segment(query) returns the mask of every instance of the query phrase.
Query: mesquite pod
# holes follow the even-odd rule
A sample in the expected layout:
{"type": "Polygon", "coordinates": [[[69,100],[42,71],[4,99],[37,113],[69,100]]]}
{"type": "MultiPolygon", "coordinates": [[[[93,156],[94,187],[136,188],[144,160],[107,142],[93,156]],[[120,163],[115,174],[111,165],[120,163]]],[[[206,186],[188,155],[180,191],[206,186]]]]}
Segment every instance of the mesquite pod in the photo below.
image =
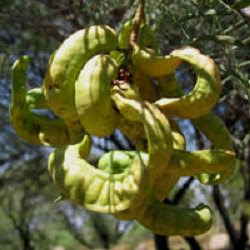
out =
{"type": "Polygon", "coordinates": [[[128,99],[122,96],[122,93],[119,93],[119,89],[113,89],[113,95],[112,97],[117,107],[121,113],[125,118],[130,119],[134,121],[141,121],[144,125],[145,132],[148,139],[148,152],[150,156],[150,160],[153,164],[149,163],[150,167],[151,166],[157,165],[158,168],[150,170],[150,175],[152,175],[152,180],[156,181],[157,177],[162,175],[162,171],[164,171],[165,167],[170,159],[172,148],[172,137],[170,128],[170,124],[163,114],[159,111],[157,107],[146,102],[141,102],[136,100],[128,99]]]}
{"type": "Polygon", "coordinates": [[[111,83],[117,76],[119,66],[114,59],[113,59],[108,55],[96,55],[89,60],[85,65],[80,73],[75,85],[75,102],[77,113],[82,125],[86,130],[90,134],[98,136],[106,136],[111,134],[117,126],[118,115],[114,109],[111,100],[111,83]]]}
{"type": "Polygon", "coordinates": [[[171,55],[161,56],[163,55],[158,55],[153,51],[146,50],[139,47],[140,46],[135,46],[132,55],[132,61],[135,68],[136,69],[140,71],[144,74],[153,77],[158,77],[170,74],[171,73],[177,69],[180,64],[181,64],[182,60],[177,57],[170,54],[171,55]]]}
{"type": "MultiPolygon", "coordinates": [[[[171,155],[171,158],[169,164],[166,168],[164,175],[162,175],[160,179],[158,179],[157,185],[155,188],[157,195],[158,200],[162,201],[167,197],[169,193],[173,188],[176,184],[181,176],[178,172],[179,171],[168,171],[168,166],[172,166],[171,163],[173,159],[173,155],[171,155]]],[[[175,152],[176,150],[180,150],[184,151],[186,147],[186,143],[185,138],[180,129],[177,123],[173,120],[169,120],[171,129],[171,132],[173,140],[173,151],[171,152],[175,152]]]]}
{"type": "Polygon", "coordinates": [[[90,146],[90,140],[88,136],[79,144],[58,148],[49,156],[49,170],[55,182],[62,191],[64,196],[91,210],[107,213],[116,213],[129,207],[136,197],[137,201],[141,199],[141,195],[138,195],[138,191],[147,188],[148,183],[153,183],[159,173],[155,167],[157,164],[159,169],[164,163],[160,162],[157,156],[164,156],[166,163],[169,158],[169,143],[165,136],[170,136],[168,126],[163,126],[159,132],[159,126],[167,121],[164,116],[159,123],[158,119],[154,119],[154,115],[157,110],[151,105],[145,103],[145,109],[139,119],[145,125],[145,129],[148,141],[148,157],[146,154],[137,152],[116,152],[105,155],[100,160],[98,164],[100,168],[97,169],[86,161],[90,146]],[[156,141],[161,141],[160,147],[154,145],[156,141]]]}
{"type": "Polygon", "coordinates": [[[136,213],[136,210],[126,210],[113,215],[120,220],[130,220],[135,219],[141,224],[150,230],[157,234],[165,236],[168,235],[176,235],[189,236],[198,235],[204,233],[209,230],[212,224],[212,216],[211,211],[209,207],[202,204],[194,208],[182,208],[174,206],[161,203],[157,200],[153,199],[148,199],[144,204],[137,207],[140,213],[136,213]]]}
{"type": "MultiPolygon", "coordinates": [[[[198,119],[192,120],[195,126],[203,133],[216,149],[223,149],[230,152],[234,154],[232,142],[230,134],[223,121],[216,115],[211,112],[203,116],[198,119]]],[[[225,182],[233,173],[235,169],[236,165],[236,158],[234,157],[231,162],[228,162],[227,167],[222,172],[215,174],[209,175],[204,173],[198,176],[199,181],[204,184],[217,184],[225,182]]]]}
{"type": "Polygon", "coordinates": [[[64,197],[90,210],[103,213],[109,213],[120,219],[134,219],[157,234],[190,236],[203,233],[210,228],[212,220],[210,208],[203,205],[193,208],[182,208],[162,203],[181,176],[195,176],[204,184],[220,183],[231,175],[236,161],[229,133],[220,118],[208,112],[214,107],[220,95],[221,85],[218,70],[213,60],[191,47],[180,48],[165,56],[159,54],[154,33],[149,25],[142,21],[136,41],[130,39],[136,25],[135,19],[125,23],[118,35],[108,26],[95,25],[76,32],[67,38],[51,56],[42,88],[35,88],[27,91],[25,85],[28,60],[26,56],[17,61],[12,68],[13,87],[11,101],[11,121],[18,134],[24,139],[32,143],[57,147],[49,156],[48,169],[55,183],[64,197]],[[134,143],[136,151],[111,151],[102,155],[95,167],[88,162],[91,146],[90,135],[101,136],[110,135],[118,127],[134,143]],[[216,149],[186,152],[186,140],[174,117],[191,119],[193,123],[211,142],[216,149]],[[188,94],[184,94],[175,76],[175,71],[182,62],[188,63],[196,73],[197,77],[195,86],[188,94]],[[53,119],[34,113],[33,109],[49,109],[60,119],[53,119]]]}
{"type": "Polygon", "coordinates": [[[136,214],[136,220],[149,229],[157,234],[162,235],[178,235],[189,236],[201,234],[205,232],[210,229],[212,222],[212,216],[211,211],[209,207],[202,204],[194,208],[183,208],[162,203],[154,199],[148,199],[142,207],[142,205],[138,208],[140,212],[136,214]]]}
{"type": "Polygon", "coordinates": [[[195,119],[207,113],[213,108],[217,101],[219,97],[221,90],[221,84],[219,76],[218,70],[213,60],[209,57],[201,54],[198,50],[191,47],[184,47],[184,48],[175,50],[169,55],[173,57],[186,62],[190,64],[193,68],[197,75],[196,83],[192,91],[186,95],[176,98],[163,98],[157,101],[156,103],[166,115],[179,116],[177,117],[195,119]]]}
{"type": "Polygon", "coordinates": [[[30,143],[39,145],[48,146],[52,146],[65,145],[70,143],[69,131],[65,124],[61,120],[57,119],[52,119],[45,116],[33,113],[30,107],[30,103],[27,100],[26,79],[26,75],[28,64],[29,59],[27,56],[23,56],[14,63],[11,69],[12,87],[11,97],[10,112],[10,120],[12,125],[16,132],[21,138],[30,143]]]}
{"type": "MultiPolygon", "coordinates": [[[[171,156],[169,164],[165,164],[159,161],[164,159],[163,155],[155,154],[164,151],[163,149],[158,149],[157,147],[162,148],[167,138],[158,134],[165,134],[161,132],[160,124],[164,124],[163,120],[167,119],[162,115],[154,105],[150,105],[134,100],[127,99],[121,96],[121,94],[116,92],[113,96],[115,102],[122,115],[123,115],[129,118],[129,116],[124,110],[131,112],[134,108],[133,119],[136,120],[136,115],[141,114],[141,117],[143,117],[145,129],[148,138],[157,138],[153,135],[158,135],[158,146],[155,140],[148,141],[148,154],[149,152],[148,163],[145,161],[146,167],[148,164],[148,178],[147,185],[144,189],[140,189],[137,196],[136,196],[128,209],[114,214],[115,217],[126,220],[131,219],[136,219],[143,225],[149,229],[159,234],[167,235],[179,234],[188,236],[191,235],[203,233],[209,229],[211,225],[211,213],[209,208],[205,206],[200,206],[194,209],[180,208],[163,204],[159,202],[162,194],[158,189],[159,182],[161,182],[168,171],[168,167],[171,166],[172,156],[171,156]],[[179,219],[183,220],[183,225],[176,224],[179,219]],[[158,161],[153,157],[158,155],[158,161]],[[151,127],[145,126],[145,122],[151,127]],[[160,172],[162,176],[158,176],[160,172]],[[151,173],[155,171],[156,173],[151,173]]],[[[181,175],[178,173],[173,175],[178,178],[181,175]]],[[[188,162],[189,167],[193,164],[188,162]]],[[[182,163],[180,159],[180,167],[182,163]]],[[[176,170],[175,166],[172,167],[176,170]]]]}
{"type": "Polygon", "coordinates": [[[118,164],[124,166],[118,171],[109,171],[101,159],[100,162],[102,169],[97,168],[87,162],[87,156],[88,157],[91,145],[90,137],[86,135],[82,142],[78,144],[57,148],[49,157],[48,169],[54,181],[61,191],[64,197],[72,200],[78,204],[90,210],[105,213],[115,213],[124,210],[129,207],[134,196],[137,195],[144,169],[144,164],[142,161],[143,158],[136,154],[132,157],[127,157],[126,153],[123,153],[124,160],[118,159],[113,155],[111,163],[115,165],[118,164]]]}
{"type": "MultiPolygon", "coordinates": [[[[232,161],[226,161],[223,165],[224,170],[220,171],[219,168],[217,172],[213,174],[203,173],[199,174],[196,176],[202,184],[216,184],[221,183],[228,179],[232,174],[234,170],[236,165],[236,161],[232,144],[232,141],[230,137],[230,134],[225,125],[223,121],[216,115],[210,112],[197,119],[191,119],[192,123],[198,128],[201,133],[203,133],[212,144],[212,146],[219,150],[224,150],[225,154],[230,153],[232,157],[232,161]]],[[[172,74],[159,80],[159,85],[163,94],[168,97],[179,97],[183,96],[183,92],[175,76],[172,74]]]]}
{"type": "Polygon", "coordinates": [[[43,89],[48,105],[53,112],[63,120],[72,131],[72,136],[77,143],[82,137],[83,133],[75,106],[75,82],[77,79],[82,68],[90,58],[99,53],[108,52],[117,48],[117,37],[115,31],[108,26],[94,25],[86,29],[80,30],[69,36],[55,52],[51,57],[43,84],[43,89]]]}
{"type": "Polygon", "coordinates": [[[192,176],[203,173],[209,174],[218,173],[225,171],[230,165],[235,165],[235,154],[231,151],[224,150],[220,149],[213,149],[211,150],[199,150],[191,152],[186,151],[182,150],[173,150],[171,160],[169,164],[168,171],[169,174],[177,174],[180,176],[192,176]]]}

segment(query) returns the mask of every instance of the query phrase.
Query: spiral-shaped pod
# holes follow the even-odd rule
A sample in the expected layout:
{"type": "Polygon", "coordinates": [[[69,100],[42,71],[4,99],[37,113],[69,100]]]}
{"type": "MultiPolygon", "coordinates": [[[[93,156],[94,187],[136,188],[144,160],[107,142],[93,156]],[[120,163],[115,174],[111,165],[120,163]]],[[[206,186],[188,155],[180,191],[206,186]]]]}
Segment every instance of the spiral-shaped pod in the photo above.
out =
{"type": "Polygon", "coordinates": [[[94,25],[90,27],[76,32],[68,37],[54,53],[51,57],[43,84],[43,88],[46,100],[50,109],[66,123],[70,130],[72,139],[73,141],[77,142],[83,137],[83,131],[75,106],[75,83],[83,67],[88,60],[95,55],[102,53],[109,52],[117,48],[117,37],[115,31],[108,26],[94,25]]]}
{"type": "Polygon", "coordinates": [[[48,117],[44,115],[37,114],[33,112],[32,108],[45,107],[46,103],[41,95],[39,91],[28,92],[26,88],[26,76],[28,65],[29,59],[27,56],[23,56],[14,63],[11,69],[12,87],[11,95],[10,112],[10,121],[17,134],[23,139],[28,142],[32,144],[40,145],[45,146],[57,146],[69,144],[71,142],[68,128],[62,120],[58,119],[53,119],[48,117]]]}

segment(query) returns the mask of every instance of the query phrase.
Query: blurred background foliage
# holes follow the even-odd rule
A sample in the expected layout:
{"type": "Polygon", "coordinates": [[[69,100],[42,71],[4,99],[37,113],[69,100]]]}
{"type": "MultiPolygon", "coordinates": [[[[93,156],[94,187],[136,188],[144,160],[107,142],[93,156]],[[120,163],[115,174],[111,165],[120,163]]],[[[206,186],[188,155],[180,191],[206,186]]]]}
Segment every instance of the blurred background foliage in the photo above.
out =
{"type": "MultiPolygon", "coordinates": [[[[167,238],[154,235],[134,222],[120,222],[107,215],[93,213],[66,201],[59,203],[53,202],[59,194],[47,172],[47,158],[49,150],[44,148],[30,145],[18,138],[9,123],[10,79],[10,68],[15,59],[25,54],[31,57],[28,78],[29,87],[41,86],[50,55],[69,34],[79,29],[95,24],[108,24],[118,30],[124,21],[133,16],[137,4],[136,0],[63,0],[59,1],[53,0],[0,0],[0,137],[0,249],[10,250],[19,249],[144,249],[220,249],[250,249],[248,225],[250,216],[250,58],[250,7],[250,0],[202,0],[146,0],[146,14],[148,21],[156,31],[159,43],[163,52],[167,53],[174,48],[184,45],[189,45],[199,48],[203,53],[211,56],[219,65],[223,87],[223,91],[219,102],[214,111],[221,116],[230,131],[239,162],[237,170],[232,178],[225,184],[212,187],[202,186],[191,178],[181,180],[166,202],[183,205],[194,206],[202,201],[211,205],[215,212],[214,226],[207,235],[194,238],[167,238]],[[221,246],[222,240],[217,241],[217,245],[212,246],[215,235],[223,235],[225,243],[221,246]]],[[[118,133],[94,142],[99,154],[111,148],[128,148],[132,144],[118,133]]],[[[202,148],[209,146],[204,138],[198,134],[188,121],[183,121],[181,125],[188,141],[189,149],[202,148]]],[[[190,70],[184,67],[179,73],[184,87],[190,80],[190,70]]]]}

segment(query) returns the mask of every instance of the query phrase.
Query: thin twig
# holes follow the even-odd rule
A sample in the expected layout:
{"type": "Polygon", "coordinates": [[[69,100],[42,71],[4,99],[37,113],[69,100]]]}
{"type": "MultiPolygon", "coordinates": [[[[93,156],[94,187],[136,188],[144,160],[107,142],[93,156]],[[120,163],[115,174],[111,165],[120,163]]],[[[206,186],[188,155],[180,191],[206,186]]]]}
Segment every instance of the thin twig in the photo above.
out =
{"type": "Polygon", "coordinates": [[[130,36],[130,44],[133,49],[136,45],[138,37],[140,27],[142,20],[146,19],[145,18],[145,14],[144,10],[145,4],[145,0],[140,0],[140,2],[136,11],[134,19],[134,28],[130,36]]]}
{"type": "Polygon", "coordinates": [[[247,25],[250,26],[250,7],[248,7],[244,9],[238,9],[234,8],[233,4],[234,4],[235,1],[231,1],[221,0],[219,1],[226,7],[233,11],[240,16],[241,16],[247,25]]]}

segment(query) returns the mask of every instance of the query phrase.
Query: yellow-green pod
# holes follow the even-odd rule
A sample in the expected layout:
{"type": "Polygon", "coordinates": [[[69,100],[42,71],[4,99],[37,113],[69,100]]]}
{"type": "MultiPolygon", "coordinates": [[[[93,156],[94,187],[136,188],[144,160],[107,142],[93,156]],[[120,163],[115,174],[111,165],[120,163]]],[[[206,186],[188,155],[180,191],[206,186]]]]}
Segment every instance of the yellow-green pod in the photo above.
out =
{"type": "Polygon", "coordinates": [[[106,163],[99,163],[104,164],[124,165],[118,167],[120,171],[109,171],[106,166],[102,169],[97,168],[86,161],[88,155],[90,144],[90,140],[87,135],[82,142],[78,144],[65,147],[57,148],[54,152],[50,154],[48,168],[53,179],[65,197],[90,210],[105,213],[116,213],[124,210],[128,208],[135,197],[138,193],[139,188],[143,179],[144,164],[141,157],[136,154],[132,157],[125,158],[125,162],[120,163],[115,155],[113,161],[107,157],[103,161],[109,161],[106,163]]]}
{"type": "Polygon", "coordinates": [[[194,208],[184,208],[165,204],[158,201],[154,199],[148,199],[146,203],[140,206],[140,211],[134,213],[135,218],[139,223],[143,225],[150,230],[157,234],[165,236],[169,235],[173,235],[192,236],[202,234],[209,230],[212,224],[212,218],[211,211],[208,207],[204,205],[200,205],[194,208]]]}
{"type": "Polygon", "coordinates": [[[196,83],[192,91],[189,93],[180,97],[170,98],[163,98],[157,101],[156,103],[165,114],[169,116],[175,116],[183,118],[189,118],[194,119],[199,117],[205,114],[211,110],[215,105],[219,98],[221,90],[221,84],[218,70],[216,66],[214,61],[209,57],[202,54],[198,50],[191,47],[183,47],[185,48],[174,50],[170,55],[170,56],[188,63],[194,70],[197,75],[196,83]]]}
{"type": "MultiPolygon", "coordinates": [[[[166,166],[166,170],[164,174],[159,178],[158,179],[157,184],[155,188],[155,193],[157,193],[156,198],[157,196],[158,200],[163,201],[168,195],[170,191],[171,191],[178,181],[182,174],[179,173],[179,169],[175,171],[172,171],[168,168],[172,168],[172,161],[173,155],[171,155],[170,163],[166,166]]],[[[186,142],[185,138],[180,129],[177,123],[173,120],[169,120],[171,129],[171,132],[173,140],[173,152],[177,151],[175,150],[180,150],[184,151],[186,147],[186,142]]]]}
{"type": "Polygon", "coordinates": [[[149,156],[149,163],[148,172],[151,184],[154,183],[155,194],[158,198],[158,177],[160,180],[166,172],[167,166],[171,156],[173,139],[172,136],[169,122],[163,114],[159,110],[155,105],[150,104],[146,102],[141,102],[136,100],[128,99],[122,96],[117,89],[113,94],[113,99],[117,107],[120,112],[126,119],[134,121],[139,121],[143,123],[146,136],[147,140],[147,148],[149,156]]]}
{"type": "Polygon", "coordinates": [[[220,149],[209,149],[207,150],[199,150],[190,152],[183,150],[173,150],[171,160],[169,164],[168,171],[169,175],[192,176],[200,174],[205,174],[203,175],[209,176],[208,174],[222,173],[228,169],[232,168],[235,164],[235,155],[232,151],[220,149]]]}
{"type": "MultiPolygon", "coordinates": [[[[200,132],[204,134],[216,149],[222,149],[230,151],[234,154],[232,142],[230,134],[224,123],[222,119],[221,119],[216,115],[211,112],[203,116],[198,119],[192,120],[193,124],[198,128],[200,132]]],[[[235,169],[236,165],[236,161],[234,156],[234,160],[228,163],[224,170],[221,173],[209,175],[207,174],[202,174],[198,176],[198,178],[202,184],[218,184],[223,182],[227,180],[233,173],[235,169]]]]}
{"type": "Polygon", "coordinates": [[[89,133],[96,136],[106,136],[111,134],[117,126],[118,115],[113,106],[111,99],[111,84],[113,80],[117,77],[118,71],[119,66],[114,59],[107,55],[96,55],[89,60],[85,65],[81,71],[77,80],[75,84],[75,102],[77,113],[82,125],[85,129],[89,133]]]}
{"type": "MultiPolygon", "coordinates": [[[[11,69],[12,85],[11,97],[10,110],[10,121],[17,134],[23,139],[28,142],[32,144],[48,146],[56,146],[65,145],[70,143],[70,138],[68,129],[64,123],[64,122],[58,119],[52,119],[45,116],[34,113],[30,108],[30,104],[27,100],[26,79],[26,75],[28,64],[29,59],[27,56],[23,56],[15,62],[11,69]]],[[[37,106],[37,103],[34,104],[37,106]]]]}
{"type": "Polygon", "coordinates": [[[111,51],[117,49],[117,37],[115,31],[108,26],[94,25],[90,27],[76,32],[68,37],[60,46],[51,57],[43,84],[43,89],[48,105],[53,112],[63,120],[72,131],[70,131],[75,142],[79,141],[79,137],[81,140],[82,129],[75,106],[75,83],[84,64],[92,57],[97,54],[111,51]]]}
{"type": "Polygon", "coordinates": [[[181,63],[182,61],[181,59],[173,55],[172,54],[163,56],[164,55],[158,55],[152,51],[153,52],[149,52],[149,51],[139,47],[140,46],[135,46],[135,47],[132,54],[132,61],[135,68],[137,70],[141,71],[142,73],[152,77],[159,77],[170,74],[171,73],[175,71],[181,63]]]}
{"type": "MultiPolygon", "coordinates": [[[[223,121],[216,115],[210,112],[197,119],[191,120],[194,125],[198,128],[201,133],[203,133],[212,144],[212,146],[219,150],[224,150],[226,154],[231,152],[231,161],[227,161],[220,165],[220,169],[213,174],[203,173],[197,175],[197,177],[201,183],[206,184],[216,184],[221,183],[228,179],[233,172],[235,168],[235,164],[236,164],[235,160],[234,152],[231,139],[230,134],[225,126],[223,121]]],[[[174,74],[173,74],[163,78],[158,79],[161,90],[166,97],[178,97],[183,96],[183,92],[174,74]]],[[[214,153],[211,149],[211,157],[214,153]]],[[[226,159],[227,160],[227,155],[225,155],[226,159]]],[[[202,167],[201,170],[202,173],[202,167]]]]}

